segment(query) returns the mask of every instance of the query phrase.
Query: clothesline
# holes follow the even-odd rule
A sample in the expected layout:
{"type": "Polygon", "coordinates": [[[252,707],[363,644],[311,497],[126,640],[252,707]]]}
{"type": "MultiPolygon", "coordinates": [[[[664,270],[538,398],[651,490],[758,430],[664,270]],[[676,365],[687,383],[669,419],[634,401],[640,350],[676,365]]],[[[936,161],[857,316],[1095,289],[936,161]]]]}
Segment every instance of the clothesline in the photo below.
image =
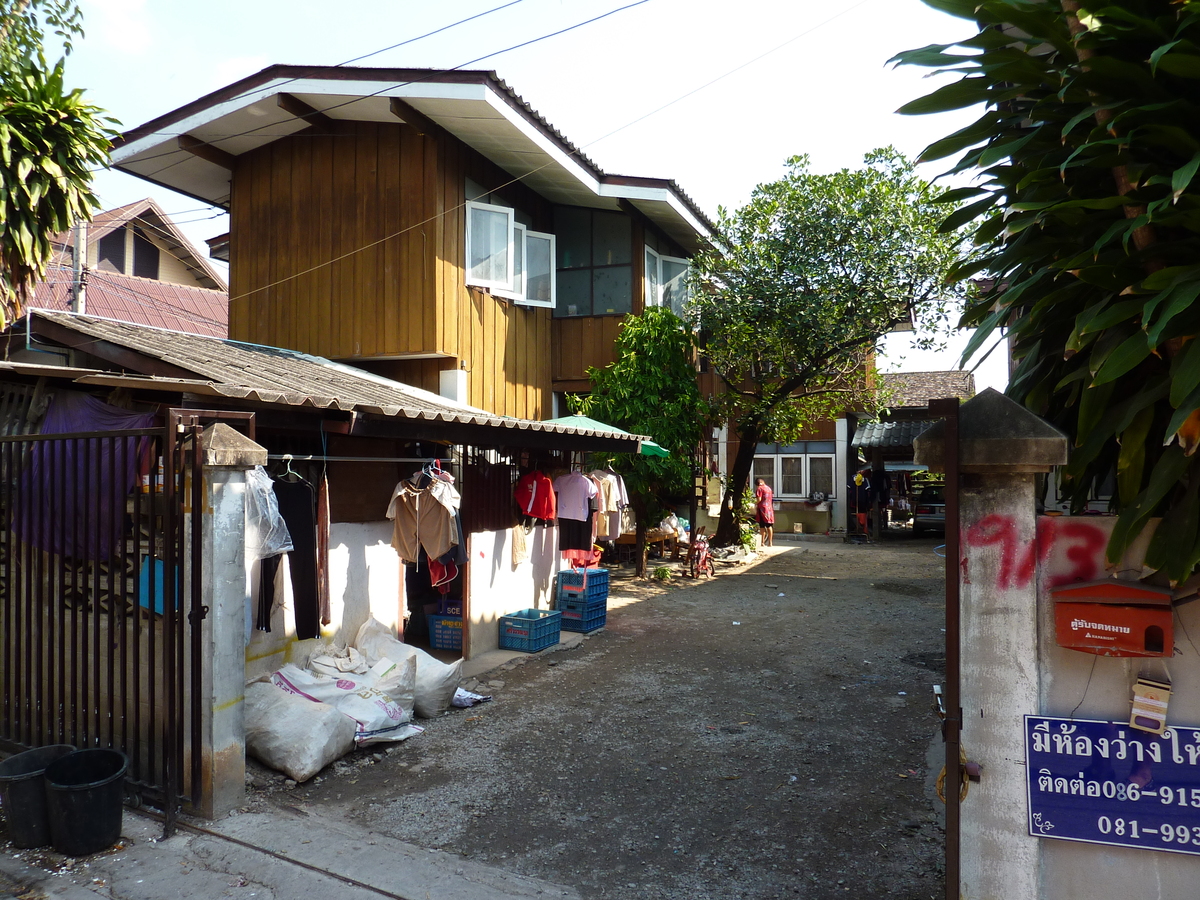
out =
{"type": "Polygon", "coordinates": [[[448,458],[414,457],[371,457],[319,455],[268,454],[268,460],[284,461],[288,460],[300,462],[305,461],[350,462],[397,463],[430,463],[436,461],[440,463],[453,463],[452,459],[448,458]]]}

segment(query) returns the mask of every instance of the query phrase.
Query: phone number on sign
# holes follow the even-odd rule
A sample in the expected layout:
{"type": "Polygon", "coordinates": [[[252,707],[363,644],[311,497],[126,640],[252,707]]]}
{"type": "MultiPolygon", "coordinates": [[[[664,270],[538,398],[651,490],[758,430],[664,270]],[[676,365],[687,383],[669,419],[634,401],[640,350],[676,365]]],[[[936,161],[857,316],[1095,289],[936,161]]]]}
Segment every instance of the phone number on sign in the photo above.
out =
{"type": "Polygon", "coordinates": [[[1101,834],[1119,837],[1127,837],[1134,840],[1143,839],[1148,835],[1157,835],[1164,844],[1180,844],[1200,847],[1200,826],[1172,825],[1151,826],[1141,825],[1137,820],[1100,816],[1097,821],[1097,827],[1101,834]]]}

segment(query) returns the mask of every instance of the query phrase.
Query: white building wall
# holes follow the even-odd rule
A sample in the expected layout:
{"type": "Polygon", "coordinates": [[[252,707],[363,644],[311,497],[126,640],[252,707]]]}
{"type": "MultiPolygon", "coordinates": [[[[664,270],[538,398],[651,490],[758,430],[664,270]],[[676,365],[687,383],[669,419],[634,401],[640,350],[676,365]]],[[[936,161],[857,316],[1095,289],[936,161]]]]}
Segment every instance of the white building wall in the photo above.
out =
{"type": "Polygon", "coordinates": [[[468,568],[467,639],[468,646],[464,647],[464,657],[471,658],[498,647],[500,616],[522,609],[549,609],[553,596],[555,574],[564,567],[558,547],[558,531],[556,527],[538,525],[525,537],[530,558],[514,567],[512,553],[512,530],[474,533],[469,536],[470,563],[468,568]]]}
{"type": "MultiPolygon", "coordinates": [[[[370,523],[331,523],[329,544],[330,624],[322,627],[321,640],[347,645],[353,642],[361,625],[371,616],[395,629],[401,621],[404,591],[403,567],[391,543],[392,522],[383,521],[370,523]]],[[[250,558],[247,565],[249,605],[246,616],[248,640],[246,651],[247,679],[272,672],[288,661],[303,666],[317,640],[297,640],[290,573],[285,577],[286,562],[280,567],[283,592],[277,591],[270,632],[254,631],[254,614],[257,607],[259,583],[259,560],[250,558]]]]}

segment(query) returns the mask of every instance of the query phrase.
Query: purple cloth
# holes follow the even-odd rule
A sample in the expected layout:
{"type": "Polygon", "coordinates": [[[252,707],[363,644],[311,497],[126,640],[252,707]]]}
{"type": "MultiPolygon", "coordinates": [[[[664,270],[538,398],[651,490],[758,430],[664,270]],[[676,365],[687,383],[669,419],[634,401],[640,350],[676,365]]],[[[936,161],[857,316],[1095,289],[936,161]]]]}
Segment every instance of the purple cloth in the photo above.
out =
{"type": "MultiPolygon", "coordinates": [[[[140,459],[150,447],[147,437],[35,440],[28,466],[19,478],[11,528],[18,537],[41,550],[78,559],[109,559],[123,530],[125,499],[137,483],[140,459]]],[[[56,393],[41,426],[43,436],[150,428],[154,423],[154,413],[132,413],[77,392],[62,391],[56,393]]]]}

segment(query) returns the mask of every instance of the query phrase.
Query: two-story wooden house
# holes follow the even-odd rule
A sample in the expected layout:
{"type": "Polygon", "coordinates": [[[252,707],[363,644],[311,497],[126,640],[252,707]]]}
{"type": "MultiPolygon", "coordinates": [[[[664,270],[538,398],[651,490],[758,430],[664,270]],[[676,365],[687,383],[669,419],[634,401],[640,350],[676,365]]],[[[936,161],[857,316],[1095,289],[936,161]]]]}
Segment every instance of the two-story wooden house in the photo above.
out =
{"type": "Polygon", "coordinates": [[[543,420],[557,413],[554,392],[587,391],[587,368],[610,363],[619,323],[648,304],[681,304],[688,259],[713,233],[713,225],[672,180],[607,175],[491,72],[274,66],[140,126],[121,137],[113,156],[116,168],[230,211],[230,337],[318,354],[500,414],[543,420]]]}

